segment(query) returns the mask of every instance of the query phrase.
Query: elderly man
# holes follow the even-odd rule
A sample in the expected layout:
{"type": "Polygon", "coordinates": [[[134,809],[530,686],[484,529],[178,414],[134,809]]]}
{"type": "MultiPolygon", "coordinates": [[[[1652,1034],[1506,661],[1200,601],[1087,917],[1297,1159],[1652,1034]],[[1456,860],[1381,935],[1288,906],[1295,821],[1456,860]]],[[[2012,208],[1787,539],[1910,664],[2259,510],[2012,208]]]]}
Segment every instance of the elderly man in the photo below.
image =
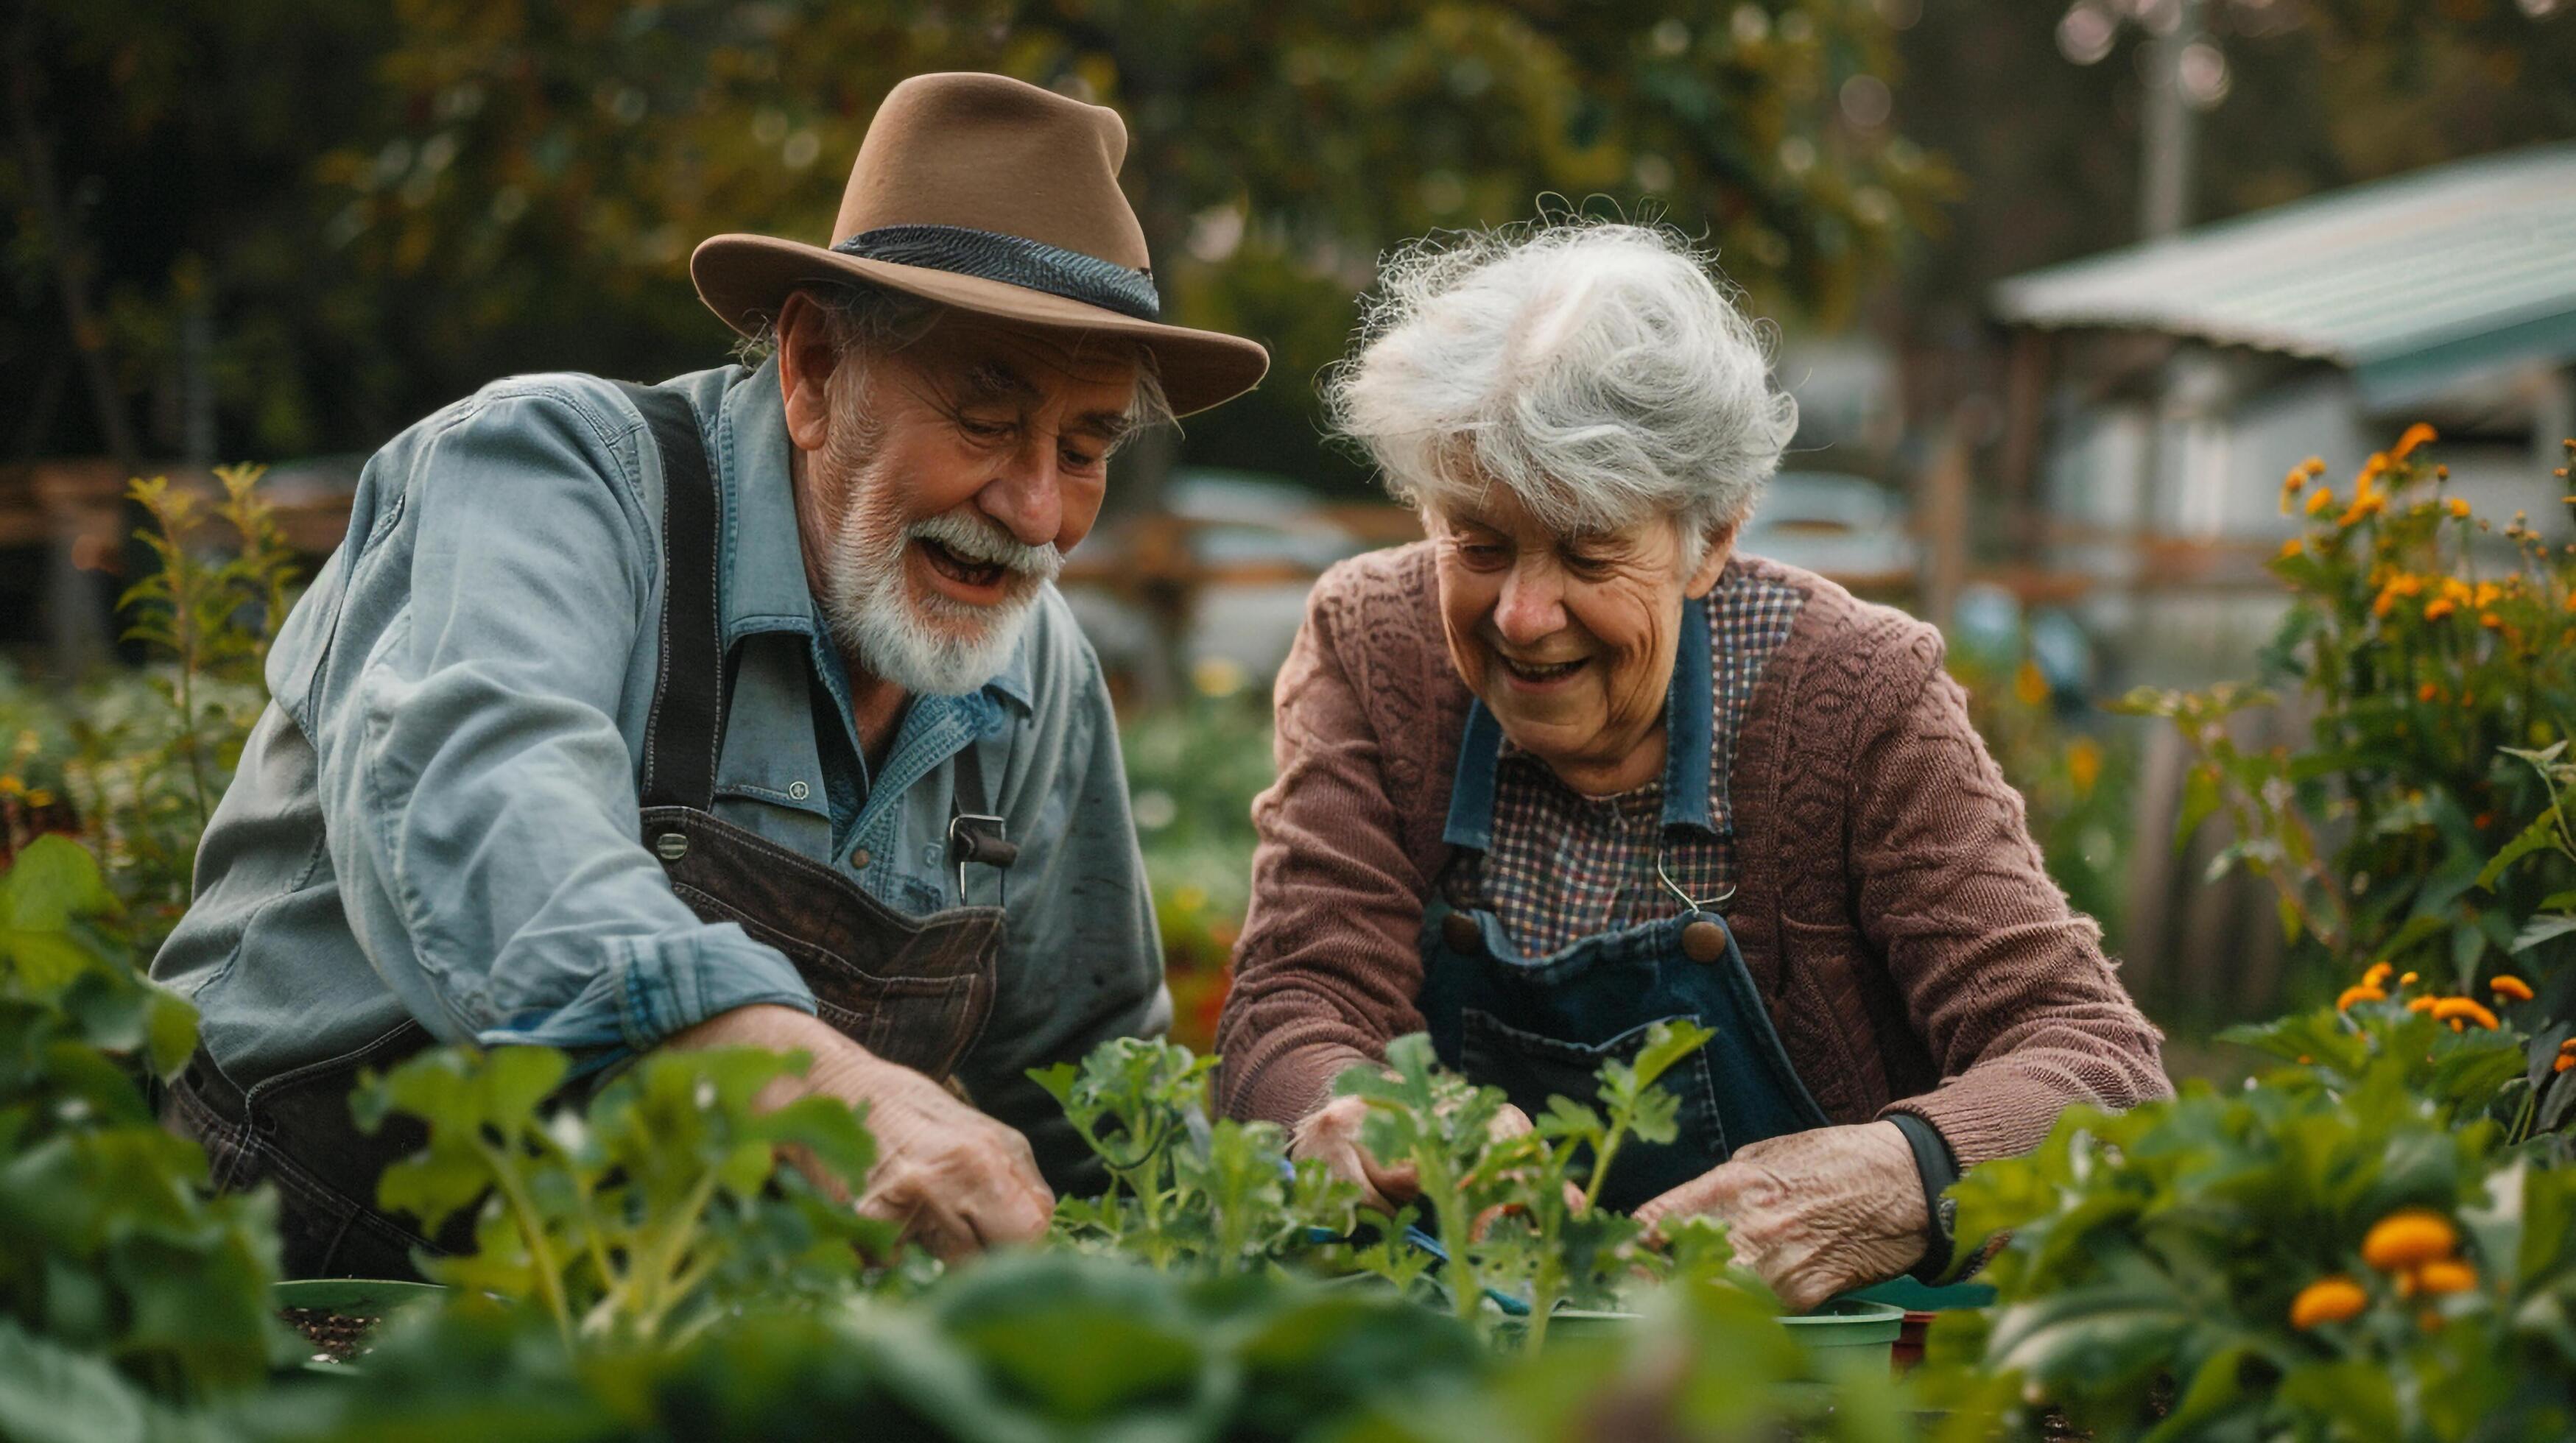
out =
{"type": "Polygon", "coordinates": [[[1116,182],[1126,134],[1116,114],[996,76],[940,75],[909,80],[886,97],[855,164],[830,248],[750,235],[708,239],[691,263],[702,299],[739,333],[775,343],[767,360],[639,387],[568,374],[506,380],[404,432],[366,466],[345,542],[285,624],[267,667],[273,696],[202,846],[195,902],[153,969],[201,1007],[204,1046],[169,1098],[172,1122],[206,1143],[222,1187],[277,1182],[288,1275],[404,1275],[422,1236],[374,1208],[376,1176],[417,1139],[355,1133],[345,1099],[356,1075],[437,1041],[564,1046],[594,1072],[655,1047],[740,1044],[812,1054],[801,1088],[866,1106],[882,1155],[859,1204],[945,1255],[1039,1232],[1078,1165],[1070,1131],[1025,1071],[1165,1024],[1160,955],[1101,673],[1049,581],[1100,511],[1108,456],[1142,424],[1216,404],[1255,385],[1267,358],[1253,342],[1161,324],[1141,232],[1116,182]]]}

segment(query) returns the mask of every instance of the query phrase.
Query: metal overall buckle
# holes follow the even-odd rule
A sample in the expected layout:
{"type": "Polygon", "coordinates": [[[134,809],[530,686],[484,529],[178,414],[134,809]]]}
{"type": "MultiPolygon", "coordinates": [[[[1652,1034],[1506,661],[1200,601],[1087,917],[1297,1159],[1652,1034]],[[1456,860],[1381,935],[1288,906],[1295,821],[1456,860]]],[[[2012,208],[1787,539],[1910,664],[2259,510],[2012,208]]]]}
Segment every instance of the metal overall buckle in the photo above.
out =
{"type": "Polygon", "coordinates": [[[959,812],[952,816],[949,832],[949,855],[956,868],[958,893],[961,904],[966,900],[966,868],[971,863],[982,863],[1000,871],[1011,866],[1018,856],[1018,847],[1006,838],[1004,818],[996,815],[959,812]]]}

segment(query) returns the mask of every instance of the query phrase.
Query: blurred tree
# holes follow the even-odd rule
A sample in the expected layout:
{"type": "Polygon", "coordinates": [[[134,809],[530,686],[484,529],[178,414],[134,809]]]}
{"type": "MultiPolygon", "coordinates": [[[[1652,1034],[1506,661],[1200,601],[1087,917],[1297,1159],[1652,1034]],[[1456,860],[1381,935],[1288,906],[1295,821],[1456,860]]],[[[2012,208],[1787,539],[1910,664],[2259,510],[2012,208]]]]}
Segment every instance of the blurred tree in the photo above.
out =
{"type": "Polygon", "coordinates": [[[1311,379],[1342,352],[1380,249],[1430,228],[1526,220],[1543,192],[1573,206],[1663,216],[1707,238],[1759,311],[1835,315],[1938,201],[1945,172],[1891,129],[1888,31],[1866,0],[1666,5],[1627,0],[1262,4],[1246,0],[671,0],[550,0],[20,0],[8,27],[11,141],[0,158],[0,196],[19,224],[0,256],[15,301],[0,333],[0,382],[27,401],[8,454],[273,455],[370,446],[404,422],[500,373],[564,366],[646,378],[706,364],[721,339],[686,284],[685,255],[704,234],[736,229],[825,238],[848,165],[880,95],[903,75],[939,68],[995,69],[1120,107],[1132,127],[1130,178],[1175,318],[1262,337],[1279,358],[1265,395],[1194,430],[1188,445],[1207,460],[1316,473],[1311,379]]]}

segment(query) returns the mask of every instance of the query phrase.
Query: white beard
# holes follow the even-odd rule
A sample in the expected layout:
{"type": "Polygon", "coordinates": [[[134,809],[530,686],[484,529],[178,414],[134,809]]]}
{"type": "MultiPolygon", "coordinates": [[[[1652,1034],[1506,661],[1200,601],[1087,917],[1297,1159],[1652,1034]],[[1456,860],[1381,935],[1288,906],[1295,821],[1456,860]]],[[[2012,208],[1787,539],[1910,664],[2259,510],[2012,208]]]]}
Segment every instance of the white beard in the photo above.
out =
{"type": "MultiPolygon", "coordinates": [[[[868,671],[914,694],[963,695],[983,686],[1006,666],[1031,618],[1040,591],[1061,570],[1062,555],[1049,546],[1025,546],[965,506],[904,526],[863,502],[849,508],[826,556],[825,620],[838,644],[868,671]],[[1012,572],[1010,594],[993,607],[968,605],[934,592],[916,596],[906,573],[906,550],[914,539],[934,541],[968,560],[1003,565],[1012,572]]],[[[882,494],[889,489],[867,484],[886,478],[859,478],[859,486],[882,494]]]]}

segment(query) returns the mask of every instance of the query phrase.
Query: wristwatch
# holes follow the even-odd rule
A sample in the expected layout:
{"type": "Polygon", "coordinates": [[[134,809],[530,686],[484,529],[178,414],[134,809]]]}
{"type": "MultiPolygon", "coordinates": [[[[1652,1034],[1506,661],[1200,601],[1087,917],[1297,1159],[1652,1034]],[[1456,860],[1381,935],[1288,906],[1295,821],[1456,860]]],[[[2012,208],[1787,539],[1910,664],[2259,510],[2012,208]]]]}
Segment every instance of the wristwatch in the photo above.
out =
{"type": "Polygon", "coordinates": [[[1961,1175],[1954,1155],[1934,1125],[1913,1113],[1893,1112],[1884,1117],[1904,1134],[1913,1153],[1925,1199],[1928,1223],[1925,1255],[1908,1275],[1927,1285],[1938,1285],[1953,1263],[1956,1250],[1956,1200],[1947,1193],[1961,1175]]]}

